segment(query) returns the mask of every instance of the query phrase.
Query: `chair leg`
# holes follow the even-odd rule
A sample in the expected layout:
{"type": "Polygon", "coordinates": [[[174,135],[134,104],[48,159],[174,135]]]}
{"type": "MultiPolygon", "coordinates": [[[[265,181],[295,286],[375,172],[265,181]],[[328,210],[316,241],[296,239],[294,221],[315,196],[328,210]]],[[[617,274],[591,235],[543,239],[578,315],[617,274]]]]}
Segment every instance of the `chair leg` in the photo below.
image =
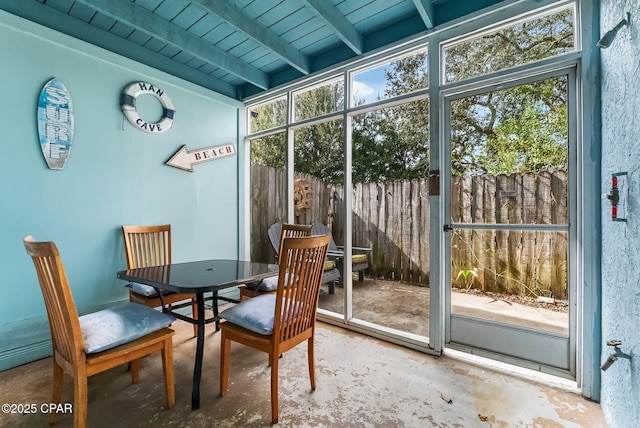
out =
{"type": "Polygon", "coordinates": [[[279,406],[278,399],[278,365],[279,359],[276,354],[270,353],[270,359],[272,360],[271,369],[271,401],[272,419],[271,423],[274,424],[278,423],[278,410],[279,406]]]}
{"type": "Polygon", "coordinates": [[[358,273],[358,278],[359,282],[363,282],[364,278],[364,270],[360,270],[358,273]]]}
{"type": "Polygon", "coordinates": [[[223,328],[221,335],[221,353],[220,376],[220,395],[224,395],[227,391],[228,385],[230,354],[231,341],[227,339],[223,328]]]}
{"type": "Polygon", "coordinates": [[[129,362],[132,381],[133,384],[137,384],[139,381],[139,375],[141,364],[141,359],[136,359],[129,362]]]}
{"type": "Polygon", "coordinates": [[[86,428],[87,409],[88,395],[87,378],[84,373],[81,374],[76,372],[74,379],[74,405],[73,409],[74,417],[74,428],[86,428]]]}
{"type": "MultiPolygon", "coordinates": [[[[54,356],[53,367],[53,384],[52,403],[59,404],[61,403],[63,387],[64,375],[64,371],[62,367],[56,362],[54,356]]],[[[58,420],[59,416],[57,412],[50,412],[49,423],[51,425],[55,424],[58,420]]]]}
{"type": "Polygon", "coordinates": [[[315,391],[316,387],[315,378],[315,368],[314,345],[314,337],[312,336],[308,341],[308,364],[309,372],[311,387],[312,391],[315,391]]]}
{"type": "MultiPolygon", "coordinates": [[[[197,321],[199,316],[197,308],[196,299],[192,297],[192,309],[193,319],[197,321]]],[[[193,337],[197,337],[197,324],[193,324],[193,337]]],[[[204,314],[201,315],[204,316],[204,314]]]]}
{"type": "Polygon", "coordinates": [[[173,357],[172,338],[165,339],[163,348],[161,352],[162,356],[163,371],[164,377],[167,408],[172,408],[175,404],[175,393],[174,370],[173,357]]]}

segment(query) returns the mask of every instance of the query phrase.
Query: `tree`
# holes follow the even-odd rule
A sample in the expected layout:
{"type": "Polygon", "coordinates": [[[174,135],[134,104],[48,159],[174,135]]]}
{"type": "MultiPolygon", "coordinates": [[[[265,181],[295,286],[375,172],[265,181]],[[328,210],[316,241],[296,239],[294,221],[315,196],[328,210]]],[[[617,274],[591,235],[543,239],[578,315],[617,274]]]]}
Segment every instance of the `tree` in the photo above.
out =
{"type": "MultiPolygon", "coordinates": [[[[355,117],[352,136],[353,146],[353,182],[371,182],[419,178],[428,176],[429,168],[429,102],[425,99],[397,106],[380,109],[355,117]]],[[[392,62],[385,70],[384,75],[387,83],[383,98],[388,98],[426,88],[428,84],[427,56],[425,51],[420,51],[392,62]]]]}
{"type": "Polygon", "coordinates": [[[428,176],[429,166],[429,115],[428,100],[419,100],[400,106],[387,108],[356,116],[354,122],[352,141],[353,147],[353,182],[373,182],[391,180],[411,179],[428,176]]]}
{"type": "MultiPolygon", "coordinates": [[[[506,173],[566,168],[568,143],[567,118],[567,78],[553,78],[453,100],[451,104],[451,161],[453,174],[506,173]]],[[[424,99],[356,115],[353,121],[353,183],[427,177],[429,172],[429,102],[424,99]]],[[[444,47],[445,81],[455,82],[558,55],[574,49],[573,8],[568,8],[551,14],[510,25],[487,34],[444,47]]],[[[296,171],[308,173],[331,183],[343,183],[344,148],[343,141],[344,124],[339,120],[309,126],[295,130],[294,158],[296,171]]],[[[394,60],[385,71],[386,87],[384,94],[385,99],[428,87],[427,53],[423,51],[394,60]]],[[[344,106],[344,89],[340,80],[295,95],[295,119],[303,120],[341,110],[344,106]]],[[[285,133],[262,138],[259,144],[252,145],[252,162],[282,168],[286,162],[285,133]]],[[[286,97],[254,109],[251,130],[255,132],[283,125],[286,121],[286,97]]]]}
{"type": "MultiPolygon", "coordinates": [[[[555,78],[507,89],[471,96],[451,101],[451,161],[454,174],[483,173],[489,172],[494,174],[530,171],[567,167],[567,83],[565,78],[555,78]]],[[[555,13],[503,28],[495,32],[450,46],[445,48],[445,78],[447,82],[458,81],[557,55],[574,49],[573,10],[569,8],[555,13]]]]}
{"type": "MultiPolygon", "coordinates": [[[[275,134],[251,140],[251,163],[278,168],[282,168],[286,167],[286,132],[282,132],[275,134]]],[[[287,102],[286,97],[282,97],[275,100],[252,108],[249,112],[249,123],[250,133],[260,132],[275,128],[286,124],[287,110],[287,102]]]]}
{"type": "Polygon", "coordinates": [[[565,96],[556,96],[548,92],[566,93],[566,78],[556,78],[518,87],[507,90],[507,96],[512,106],[511,111],[503,113],[493,129],[493,133],[487,139],[483,153],[478,156],[479,162],[483,167],[483,171],[492,174],[509,173],[513,172],[518,173],[548,169],[566,169],[568,164],[568,138],[567,133],[568,125],[567,118],[568,114],[565,96]]]}

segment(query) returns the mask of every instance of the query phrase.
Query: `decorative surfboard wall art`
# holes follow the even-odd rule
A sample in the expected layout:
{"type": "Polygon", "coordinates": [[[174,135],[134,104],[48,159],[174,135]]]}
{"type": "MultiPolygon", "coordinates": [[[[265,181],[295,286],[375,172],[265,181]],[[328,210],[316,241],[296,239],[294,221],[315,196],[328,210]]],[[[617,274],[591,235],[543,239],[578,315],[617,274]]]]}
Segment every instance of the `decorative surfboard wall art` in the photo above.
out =
{"type": "Polygon", "coordinates": [[[175,113],[175,109],[173,104],[165,92],[156,86],[146,82],[134,82],[126,86],[121,95],[120,103],[122,112],[130,123],[138,129],[148,133],[161,133],[170,129],[173,123],[175,113]],[[163,108],[162,117],[159,122],[153,123],[144,120],[138,113],[136,107],[136,98],[141,95],[150,95],[159,100],[163,108]]]}
{"type": "Polygon", "coordinates": [[[66,88],[59,79],[53,78],[45,84],[40,93],[38,103],[37,114],[38,130],[40,143],[43,154],[49,168],[55,170],[62,170],[68,160],[71,147],[74,129],[74,118],[71,98],[66,88]]]}

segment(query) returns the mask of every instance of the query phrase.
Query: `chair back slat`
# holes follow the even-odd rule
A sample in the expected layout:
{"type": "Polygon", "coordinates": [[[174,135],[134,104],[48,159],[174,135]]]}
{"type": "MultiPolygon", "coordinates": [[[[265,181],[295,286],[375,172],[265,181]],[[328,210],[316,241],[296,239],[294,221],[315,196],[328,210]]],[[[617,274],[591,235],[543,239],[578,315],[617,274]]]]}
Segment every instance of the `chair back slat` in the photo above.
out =
{"type": "Polygon", "coordinates": [[[285,238],[292,237],[298,237],[311,236],[312,232],[312,225],[305,225],[284,223],[275,223],[268,229],[268,236],[272,247],[276,255],[276,263],[279,263],[279,255],[282,251],[282,245],[285,238]]]}
{"type": "Polygon", "coordinates": [[[308,237],[285,238],[283,242],[279,266],[279,277],[276,298],[274,329],[274,337],[283,342],[315,326],[315,314],[317,306],[321,281],[330,235],[308,237]]]}
{"type": "Polygon", "coordinates": [[[37,275],[45,304],[51,332],[53,351],[71,364],[80,363],[85,356],[84,351],[84,344],[78,316],[65,271],[56,245],[52,242],[34,242],[33,238],[29,236],[24,238],[23,243],[28,254],[32,259],[37,275]]]}
{"type": "Polygon", "coordinates": [[[280,260],[280,254],[282,254],[284,240],[287,238],[304,237],[311,236],[312,226],[308,225],[290,224],[286,223],[282,224],[278,251],[278,264],[280,260]]]}
{"type": "Polygon", "coordinates": [[[168,224],[164,225],[144,226],[122,226],[127,264],[128,269],[165,265],[171,264],[171,226],[168,224]]]}

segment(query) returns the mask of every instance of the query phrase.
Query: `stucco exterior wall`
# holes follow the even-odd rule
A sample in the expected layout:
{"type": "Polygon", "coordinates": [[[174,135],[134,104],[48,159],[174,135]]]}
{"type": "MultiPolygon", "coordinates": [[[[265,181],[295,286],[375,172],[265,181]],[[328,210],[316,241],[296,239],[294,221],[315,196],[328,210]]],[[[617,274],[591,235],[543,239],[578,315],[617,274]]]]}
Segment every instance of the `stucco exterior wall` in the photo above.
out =
{"type": "Polygon", "coordinates": [[[601,50],[602,130],[602,193],[608,193],[613,173],[628,172],[627,222],[612,222],[609,202],[603,200],[602,229],[602,344],[601,363],[606,360],[612,349],[606,346],[607,340],[618,339],[622,341],[621,351],[632,355],[632,360],[620,359],[602,374],[601,404],[607,420],[612,428],[637,426],[640,419],[640,5],[637,0],[601,0],[601,35],[615,26],[624,16],[625,12],[631,12],[631,26],[622,28],[610,48],[601,50]]]}

